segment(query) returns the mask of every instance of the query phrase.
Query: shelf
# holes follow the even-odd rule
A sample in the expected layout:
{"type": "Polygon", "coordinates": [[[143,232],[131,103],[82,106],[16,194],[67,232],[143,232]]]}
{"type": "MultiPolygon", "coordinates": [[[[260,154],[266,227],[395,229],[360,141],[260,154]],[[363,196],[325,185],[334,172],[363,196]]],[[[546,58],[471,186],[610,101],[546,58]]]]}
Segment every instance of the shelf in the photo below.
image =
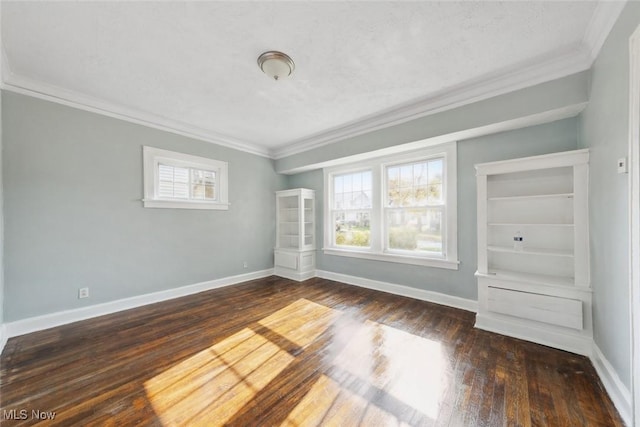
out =
{"type": "Polygon", "coordinates": [[[533,223],[489,223],[488,226],[516,226],[539,227],[572,227],[575,225],[571,223],[539,223],[541,224],[533,223]]]}
{"type": "Polygon", "coordinates": [[[541,248],[528,248],[526,247],[522,250],[517,250],[512,247],[504,246],[491,245],[487,247],[487,251],[495,252],[514,253],[518,254],[541,255],[548,256],[569,257],[573,257],[573,253],[568,250],[564,250],[541,248]]]}
{"type": "Polygon", "coordinates": [[[489,269],[489,277],[494,277],[498,279],[509,280],[520,282],[542,284],[575,288],[574,278],[570,277],[554,276],[528,273],[505,270],[489,269]]]}
{"type": "Polygon", "coordinates": [[[491,201],[509,201],[537,199],[560,198],[573,198],[574,194],[572,193],[559,193],[557,194],[545,194],[531,195],[511,196],[489,197],[488,200],[491,201]]]}

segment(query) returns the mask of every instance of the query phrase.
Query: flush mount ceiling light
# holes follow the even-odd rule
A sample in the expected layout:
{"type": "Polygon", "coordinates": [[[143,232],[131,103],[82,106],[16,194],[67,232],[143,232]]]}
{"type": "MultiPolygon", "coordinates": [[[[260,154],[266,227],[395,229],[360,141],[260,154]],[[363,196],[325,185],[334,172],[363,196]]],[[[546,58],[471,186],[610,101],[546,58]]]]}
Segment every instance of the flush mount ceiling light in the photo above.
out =
{"type": "Polygon", "coordinates": [[[275,80],[281,79],[291,75],[295,67],[293,60],[287,55],[281,52],[275,51],[268,51],[263,53],[259,56],[257,61],[259,66],[264,73],[275,80]]]}

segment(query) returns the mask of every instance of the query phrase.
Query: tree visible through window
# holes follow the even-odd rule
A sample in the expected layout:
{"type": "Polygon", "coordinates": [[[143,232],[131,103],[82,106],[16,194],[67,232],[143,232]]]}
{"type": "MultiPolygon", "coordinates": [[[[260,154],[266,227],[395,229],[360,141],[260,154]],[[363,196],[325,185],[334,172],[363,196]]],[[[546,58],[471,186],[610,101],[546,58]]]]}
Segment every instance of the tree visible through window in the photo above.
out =
{"type": "Polygon", "coordinates": [[[333,202],[332,217],[335,229],[335,239],[334,244],[338,246],[370,247],[370,231],[372,200],[372,178],[371,171],[364,171],[355,173],[337,175],[333,176],[333,202]]]}
{"type": "Polygon", "coordinates": [[[408,251],[422,253],[443,254],[443,214],[445,206],[444,202],[443,157],[429,160],[390,166],[386,166],[386,198],[385,202],[386,240],[386,247],[392,251],[408,251]]]}
{"type": "Polygon", "coordinates": [[[458,269],[457,236],[457,142],[449,142],[414,150],[361,160],[350,164],[338,165],[325,169],[324,253],[330,255],[451,269],[458,269]]]}

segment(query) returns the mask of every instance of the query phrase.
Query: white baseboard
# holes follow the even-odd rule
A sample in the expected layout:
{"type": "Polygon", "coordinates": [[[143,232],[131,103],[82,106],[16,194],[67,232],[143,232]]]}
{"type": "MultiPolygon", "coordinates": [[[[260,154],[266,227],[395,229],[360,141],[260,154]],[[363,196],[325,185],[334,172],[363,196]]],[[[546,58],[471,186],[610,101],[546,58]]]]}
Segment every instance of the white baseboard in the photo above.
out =
{"type": "Polygon", "coordinates": [[[594,341],[592,350],[591,359],[596,371],[602,382],[606,390],[623,420],[627,426],[633,426],[632,415],[632,398],[630,390],[623,384],[614,368],[606,358],[594,341]]]}
{"type": "MultiPolygon", "coordinates": [[[[76,309],[63,311],[2,324],[0,324],[0,355],[9,338],[70,323],[193,294],[270,276],[274,274],[273,268],[209,281],[76,309]]],[[[550,339],[547,331],[535,342],[564,350],[589,356],[605,388],[627,426],[632,426],[631,392],[622,382],[612,366],[592,339],[579,337],[575,339],[550,339]]],[[[321,270],[305,273],[304,278],[288,277],[294,280],[305,280],[312,277],[317,277],[375,290],[435,303],[477,313],[478,305],[477,301],[401,285],[321,270]]],[[[476,327],[489,331],[531,341],[531,331],[519,331],[517,325],[498,322],[476,315],[476,327]]]]}
{"type": "Polygon", "coordinates": [[[498,318],[485,316],[477,313],[475,326],[476,328],[532,342],[554,348],[582,355],[589,357],[592,352],[592,342],[591,336],[567,334],[543,328],[537,328],[528,323],[519,323],[517,319],[503,320],[498,318]]]}
{"type": "Polygon", "coordinates": [[[332,280],[348,284],[389,293],[444,305],[472,312],[477,312],[478,305],[476,301],[426,290],[419,289],[407,286],[385,282],[348,275],[321,270],[316,270],[316,277],[332,280]]]}
{"type": "Polygon", "coordinates": [[[6,328],[4,324],[0,324],[0,355],[1,355],[7,342],[8,338],[6,328]]]}
{"type": "Polygon", "coordinates": [[[313,270],[306,272],[296,272],[289,269],[283,268],[279,268],[277,265],[274,269],[274,275],[282,277],[300,282],[311,278],[316,277],[316,272],[313,270]]]}
{"type": "Polygon", "coordinates": [[[70,323],[117,312],[150,304],[173,299],[201,292],[232,285],[251,280],[267,277],[273,275],[273,269],[258,271],[199,283],[147,294],[71,310],[62,311],[6,323],[4,332],[2,336],[5,341],[9,338],[70,323]]]}

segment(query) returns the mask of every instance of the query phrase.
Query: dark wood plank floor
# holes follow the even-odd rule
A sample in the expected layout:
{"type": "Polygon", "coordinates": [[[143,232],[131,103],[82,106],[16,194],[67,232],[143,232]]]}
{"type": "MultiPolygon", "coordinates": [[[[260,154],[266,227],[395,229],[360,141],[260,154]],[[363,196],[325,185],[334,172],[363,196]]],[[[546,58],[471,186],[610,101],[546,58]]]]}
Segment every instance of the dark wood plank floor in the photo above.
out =
{"type": "Polygon", "coordinates": [[[475,329],[473,313],[320,279],[297,283],[276,276],[232,287],[220,289],[9,339],[0,361],[0,414],[3,426],[36,424],[33,411],[55,412],[55,425],[196,425],[273,426],[277,425],[400,426],[612,426],[623,425],[587,358],[475,329]]]}

